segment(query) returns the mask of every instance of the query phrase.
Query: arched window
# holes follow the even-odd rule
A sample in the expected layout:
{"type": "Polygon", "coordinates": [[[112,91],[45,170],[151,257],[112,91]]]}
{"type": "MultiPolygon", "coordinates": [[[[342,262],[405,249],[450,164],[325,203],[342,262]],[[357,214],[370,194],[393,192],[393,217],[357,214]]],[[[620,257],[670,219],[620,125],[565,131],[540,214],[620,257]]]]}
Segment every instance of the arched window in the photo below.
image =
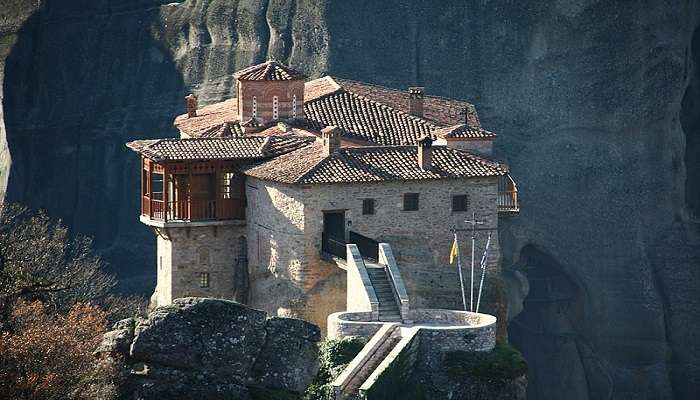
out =
{"type": "Polygon", "coordinates": [[[273,96],[273,119],[278,119],[279,113],[278,96],[273,96]]]}
{"type": "Polygon", "coordinates": [[[253,96],[252,101],[252,117],[255,118],[257,117],[257,97],[255,96],[253,96]]]}
{"type": "Polygon", "coordinates": [[[292,106],[292,110],[293,118],[296,118],[297,116],[297,97],[295,93],[293,96],[292,106]]]}

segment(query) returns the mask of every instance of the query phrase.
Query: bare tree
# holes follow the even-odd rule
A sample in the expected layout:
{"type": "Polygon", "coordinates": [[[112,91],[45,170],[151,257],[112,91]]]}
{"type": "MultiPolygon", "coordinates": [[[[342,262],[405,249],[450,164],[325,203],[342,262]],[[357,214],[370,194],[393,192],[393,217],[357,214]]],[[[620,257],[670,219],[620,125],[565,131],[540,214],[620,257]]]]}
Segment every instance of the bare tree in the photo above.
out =
{"type": "Polygon", "coordinates": [[[109,308],[109,303],[118,301],[121,314],[125,303],[139,303],[138,299],[117,298],[109,293],[115,284],[115,278],[105,272],[102,260],[92,252],[92,240],[83,236],[71,237],[67,228],[58,221],[53,221],[43,212],[34,212],[23,206],[12,204],[5,204],[0,210],[0,324],[7,319],[13,304],[19,300],[38,300],[57,311],[66,311],[77,303],[96,303],[109,308]]]}

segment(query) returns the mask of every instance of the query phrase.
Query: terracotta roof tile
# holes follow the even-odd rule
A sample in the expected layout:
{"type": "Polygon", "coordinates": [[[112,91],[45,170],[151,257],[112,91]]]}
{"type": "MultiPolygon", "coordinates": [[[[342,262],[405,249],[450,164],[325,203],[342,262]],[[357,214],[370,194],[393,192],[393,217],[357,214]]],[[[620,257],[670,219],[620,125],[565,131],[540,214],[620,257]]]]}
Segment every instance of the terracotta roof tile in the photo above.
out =
{"type": "MultiPolygon", "coordinates": [[[[423,118],[424,118],[438,125],[443,126],[465,123],[476,127],[480,126],[479,118],[474,105],[464,101],[429,95],[425,95],[423,99],[424,103],[423,108],[423,118]]],[[[332,78],[337,84],[346,90],[361,96],[363,96],[385,104],[401,111],[408,112],[408,104],[409,96],[408,91],[404,91],[345,79],[336,78],[332,78]]]]}
{"type": "Polygon", "coordinates": [[[263,63],[251,66],[234,73],[234,78],[239,80],[256,81],[277,81],[302,80],[305,78],[303,74],[285,65],[273,60],[270,60],[263,63]]]}
{"type": "Polygon", "coordinates": [[[424,134],[429,134],[436,126],[423,119],[411,116],[404,112],[359,95],[344,90],[340,90],[318,98],[312,101],[305,101],[304,111],[310,127],[317,130],[321,129],[326,126],[334,125],[342,129],[345,137],[363,140],[382,145],[414,144],[417,138],[424,134]]]}
{"type": "Polygon", "coordinates": [[[196,117],[188,117],[187,114],[180,115],[175,118],[174,125],[182,132],[191,137],[210,137],[215,135],[219,130],[223,128],[223,124],[228,121],[233,121],[237,119],[237,99],[233,98],[225,101],[209,105],[198,109],[196,117]]]}
{"type": "Polygon", "coordinates": [[[245,170],[246,174],[257,178],[287,183],[309,184],[393,181],[498,176],[508,173],[505,166],[457,149],[444,146],[432,146],[432,155],[433,167],[429,170],[424,170],[419,167],[417,159],[417,148],[413,146],[389,146],[342,149],[327,157],[323,157],[322,146],[319,142],[301,149],[249,167],[245,170]]]}
{"type": "Polygon", "coordinates": [[[293,135],[267,137],[256,136],[221,138],[200,138],[139,140],[127,143],[127,147],[156,162],[207,159],[257,159],[279,155],[298,149],[315,141],[314,137],[293,135]]]}
{"type": "Polygon", "coordinates": [[[432,132],[438,137],[445,138],[476,139],[492,139],[496,137],[496,134],[479,127],[475,127],[462,124],[455,125],[438,129],[432,132]]]}
{"type": "Polygon", "coordinates": [[[311,101],[323,96],[333,93],[342,89],[340,85],[336,82],[330,76],[326,76],[321,78],[306,82],[305,81],[304,94],[304,101],[307,102],[311,101]]]}

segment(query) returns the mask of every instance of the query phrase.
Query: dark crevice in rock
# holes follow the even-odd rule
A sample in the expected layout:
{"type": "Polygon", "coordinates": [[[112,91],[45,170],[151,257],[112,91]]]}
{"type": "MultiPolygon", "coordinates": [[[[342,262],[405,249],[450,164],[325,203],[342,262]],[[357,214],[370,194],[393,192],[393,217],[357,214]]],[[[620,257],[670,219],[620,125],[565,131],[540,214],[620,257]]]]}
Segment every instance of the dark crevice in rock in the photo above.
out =
{"type": "Polygon", "coordinates": [[[589,389],[577,342],[579,334],[577,324],[580,312],[577,308],[581,301],[582,292],[574,281],[565,271],[563,266],[551,256],[533,245],[527,245],[521,249],[519,262],[513,269],[525,275],[529,284],[529,291],[523,302],[523,310],[509,323],[508,332],[511,343],[522,352],[530,366],[528,389],[528,397],[536,399],[552,398],[564,388],[553,384],[547,377],[556,375],[556,369],[566,368],[569,374],[577,375],[576,382],[580,385],[569,389],[576,392],[576,399],[587,399],[589,389]]]}
{"type": "Polygon", "coordinates": [[[700,218],[700,187],[697,183],[700,179],[700,70],[698,66],[700,62],[700,27],[693,32],[689,51],[690,61],[690,75],[687,88],[682,100],[680,114],[681,125],[685,134],[686,141],[685,158],[686,171],[685,200],[689,211],[694,218],[700,218]]]}
{"type": "Polygon", "coordinates": [[[257,30],[260,46],[260,50],[256,58],[256,62],[263,62],[270,57],[269,51],[270,49],[271,32],[272,30],[267,15],[270,3],[271,0],[262,0],[261,7],[260,16],[258,19],[257,30]]]}

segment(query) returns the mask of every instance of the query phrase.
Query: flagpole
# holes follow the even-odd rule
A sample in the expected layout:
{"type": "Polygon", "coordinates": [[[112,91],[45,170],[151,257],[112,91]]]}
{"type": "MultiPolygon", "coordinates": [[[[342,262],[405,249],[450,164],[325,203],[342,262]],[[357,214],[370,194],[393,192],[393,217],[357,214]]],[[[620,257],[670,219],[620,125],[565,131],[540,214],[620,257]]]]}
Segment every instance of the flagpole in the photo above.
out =
{"type": "Polygon", "coordinates": [[[474,274],[475,252],[475,233],[472,229],[471,244],[471,272],[470,295],[470,311],[474,312],[474,305],[473,301],[474,293],[474,274]]]}
{"type": "Polygon", "coordinates": [[[489,233],[484,253],[482,257],[481,263],[481,267],[482,273],[479,289],[476,310],[477,314],[479,309],[483,286],[485,276],[487,260],[492,234],[489,233]]]}
{"type": "Polygon", "coordinates": [[[461,257],[457,238],[457,234],[455,231],[454,236],[454,242],[457,248],[457,258],[459,274],[461,291],[463,303],[463,307],[465,311],[467,310],[466,305],[466,301],[463,280],[462,272],[461,257]]]}

